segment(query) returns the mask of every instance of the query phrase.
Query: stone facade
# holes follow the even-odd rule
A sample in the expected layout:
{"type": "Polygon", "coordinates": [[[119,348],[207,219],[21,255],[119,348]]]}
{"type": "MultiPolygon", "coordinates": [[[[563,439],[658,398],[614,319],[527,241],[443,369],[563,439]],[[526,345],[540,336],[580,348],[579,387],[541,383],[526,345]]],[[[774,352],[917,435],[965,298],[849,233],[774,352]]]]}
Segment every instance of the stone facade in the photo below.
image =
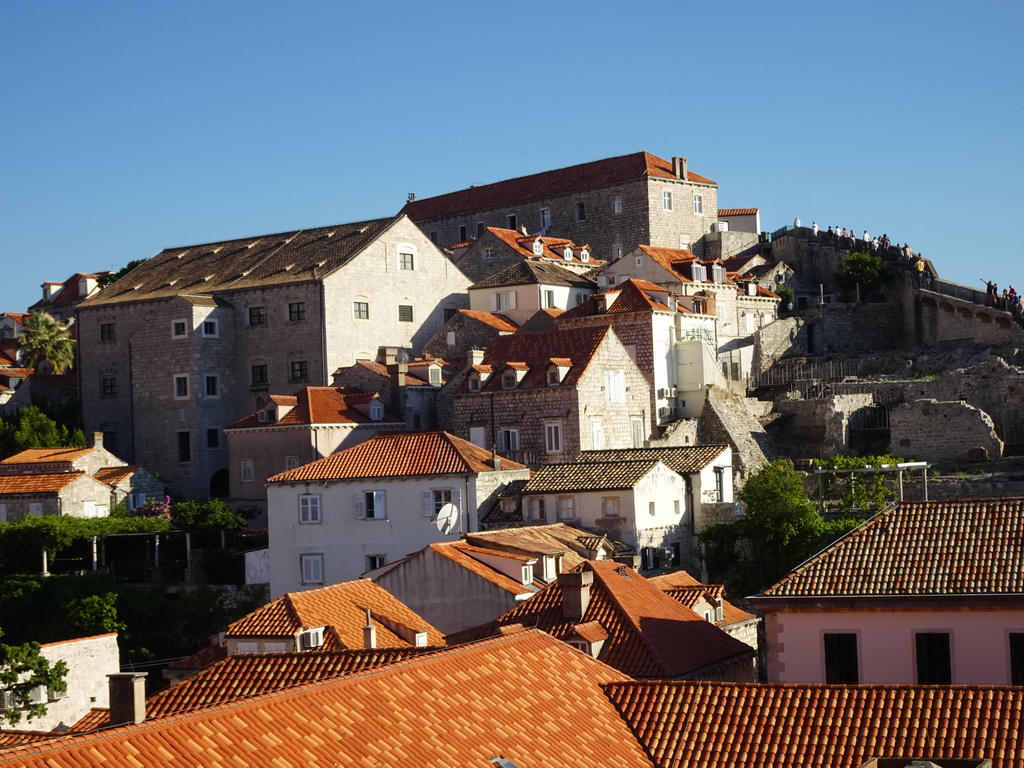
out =
{"type": "MultiPolygon", "coordinates": [[[[18,476],[3,478],[2,483],[5,492],[0,493],[0,522],[15,522],[27,516],[67,516],[85,518],[108,516],[111,502],[111,487],[87,474],[81,474],[51,490],[39,491],[30,488],[18,489],[18,481],[25,479],[18,476]]],[[[51,477],[59,480],[69,475],[55,474],[51,477]]]]}
{"type": "Polygon", "coordinates": [[[891,442],[890,453],[911,460],[929,461],[964,460],[970,458],[1001,458],[1004,444],[996,435],[991,417],[983,411],[962,401],[944,402],[933,400],[918,400],[910,403],[904,403],[889,412],[891,442]]]}
{"type": "Polygon", "coordinates": [[[776,402],[775,411],[784,422],[783,427],[775,431],[776,437],[775,442],[780,451],[791,458],[829,458],[837,454],[845,454],[851,452],[850,429],[851,416],[860,410],[874,405],[873,394],[847,394],[818,399],[783,398],[776,402]]]}
{"type": "Polygon", "coordinates": [[[742,487],[744,479],[775,458],[775,446],[743,397],[714,388],[709,391],[701,421],[699,433],[700,444],[729,444],[733,451],[734,481],[737,487],[742,487]]]}
{"type": "Polygon", "coordinates": [[[460,310],[443,325],[431,340],[424,345],[424,353],[450,361],[464,361],[470,349],[484,349],[493,338],[515,332],[515,324],[499,316],[489,315],[482,318],[479,313],[460,310]]]}

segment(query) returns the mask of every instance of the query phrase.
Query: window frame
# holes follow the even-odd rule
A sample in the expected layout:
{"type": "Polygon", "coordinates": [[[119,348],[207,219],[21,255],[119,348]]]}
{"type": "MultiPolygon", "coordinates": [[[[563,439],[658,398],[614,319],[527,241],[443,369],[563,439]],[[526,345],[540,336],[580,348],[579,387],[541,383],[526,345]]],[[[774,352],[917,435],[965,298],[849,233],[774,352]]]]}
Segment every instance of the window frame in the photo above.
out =
{"type": "Polygon", "coordinates": [[[356,491],[355,500],[355,515],[357,519],[370,520],[387,520],[387,507],[386,490],[356,491]]]}
{"type": "Polygon", "coordinates": [[[399,250],[398,255],[398,262],[399,270],[410,271],[415,271],[415,253],[410,250],[399,250]]]}
{"type": "Polygon", "coordinates": [[[117,385],[117,376],[105,376],[101,378],[101,398],[112,398],[118,396],[117,385]]]}
{"type": "Polygon", "coordinates": [[[353,301],[353,319],[358,320],[369,320],[370,316],[369,309],[370,305],[368,301],[353,301]]]}
{"type": "Polygon", "coordinates": [[[290,302],[288,306],[288,316],[289,322],[304,322],[306,319],[306,314],[305,301],[299,302],[290,302]]]}
{"type": "Polygon", "coordinates": [[[267,326],[267,309],[265,305],[260,306],[252,306],[248,307],[249,323],[248,322],[249,327],[267,326]]]}
{"type": "Polygon", "coordinates": [[[269,383],[269,368],[268,364],[253,364],[251,367],[251,386],[268,385],[269,383]]]}
{"type": "Polygon", "coordinates": [[[177,431],[178,463],[184,464],[191,463],[192,459],[191,432],[187,431],[177,431]]]}
{"type": "Polygon", "coordinates": [[[294,360],[289,362],[289,381],[294,383],[299,382],[309,382],[309,364],[307,360],[294,360]]]}
{"type": "Polygon", "coordinates": [[[204,383],[205,397],[208,399],[220,399],[219,375],[215,374],[206,374],[204,378],[204,383]]]}
{"type": "Polygon", "coordinates": [[[378,554],[373,554],[365,555],[365,559],[364,564],[366,567],[364,572],[372,571],[387,565],[387,557],[386,553],[380,553],[378,554]]]}
{"type": "Polygon", "coordinates": [[[206,443],[206,447],[211,450],[219,450],[222,446],[220,438],[220,429],[216,427],[208,427],[206,430],[207,438],[206,443]]]}
{"type": "Polygon", "coordinates": [[[188,320],[185,318],[171,320],[171,339],[184,339],[188,337],[188,320]]]}
{"type": "Polygon", "coordinates": [[[515,451],[519,450],[520,441],[519,440],[520,435],[519,428],[513,427],[502,427],[497,430],[497,438],[498,450],[503,451],[515,451]]]}
{"type": "Polygon", "coordinates": [[[406,322],[410,323],[415,322],[414,317],[414,310],[413,305],[405,304],[398,304],[398,322],[406,322]]]}
{"type": "Polygon", "coordinates": [[[672,192],[667,190],[663,191],[662,198],[663,211],[672,211],[673,209],[672,192]]]}
{"type": "Polygon", "coordinates": [[[564,452],[564,445],[563,424],[561,420],[555,421],[546,421],[543,423],[545,452],[549,454],[564,452]]]}
{"type": "Polygon", "coordinates": [[[587,220],[586,211],[586,205],[585,201],[581,201],[576,203],[576,220],[581,222],[587,220]]]}
{"type": "Polygon", "coordinates": [[[610,497],[602,497],[601,504],[602,517],[621,517],[621,497],[617,496],[612,496],[610,497]]]}
{"type": "Polygon", "coordinates": [[[623,210],[622,201],[622,195],[617,195],[612,197],[612,215],[621,215],[623,210]]]}
{"type": "Polygon", "coordinates": [[[551,212],[549,207],[544,207],[539,210],[540,220],[540,228],[543,232],[551,227],[551,212]]]}
{"type": "Polygon", "coordinates": [[[929,631],[914,632],[915,682],[919,685],[947,685],[953,683],[952,666],[952,633],[948,631],[929,631]]]}
{"type": "Polygon", "coordinates": [[[303,493],[298,496],[298,522],[304,525],[323,524],[322,505],[322,499],[321,494],[311,493],[303,493]]]}
{"type": "Polygon", "coordinates": [[[201,336],[204,338],[219,338],[219,321],[214,318],[207,318],[201,322],[201,336]],[[212,326],[212,330],[208,330],[208,326],[212,326]]]}
{"type": "Polygon", "coordinates": [[[113,322],[108,322],[104,323],[99,323],[99,342],[112,342],[116,341],[116,324],[113,322]]]}
{"type": "Polygon", "coordinates": [[[304,585],[321,584],[325,584],[324,571],[324,557],[323,553],[305,553],[299,555],[300,575],[300,583],[304,585]]]}
{"type": "Polygon", "coordinates": [[[174,374],[172,378],[173,382],[173,391],[175,400],[188,400],[190,396],[190,376],[186,373],[181,374],[174,374]]]}
{"type": "Polygon", "coordinates": [[[693,196],[693,211],[695,215],[703,215],[703,195],[694,193],[693,196]]]}
{"type": "Polygon", "coordinates": [[[859,639],[856,632],[823,632],[822,637],[822,647],[824,671],[824,683],[829,684],[859,684],[860,679],[859,664],[859,639]]]}
{"type": "Polygon", "coordinates": [[[250,457],[242,457],[240,460],[240,482],[245,483],[255,481],[254,459],[250,457]]]}

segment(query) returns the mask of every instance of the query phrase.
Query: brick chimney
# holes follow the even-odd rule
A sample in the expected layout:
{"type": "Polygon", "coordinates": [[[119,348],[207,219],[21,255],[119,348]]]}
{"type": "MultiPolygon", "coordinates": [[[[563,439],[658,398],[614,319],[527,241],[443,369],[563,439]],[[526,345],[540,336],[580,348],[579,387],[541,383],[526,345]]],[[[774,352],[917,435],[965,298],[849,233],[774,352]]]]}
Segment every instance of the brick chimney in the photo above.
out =
{"type": "Polygon", "coordinates": [[[681,157],[673,157],[672,161],[673,163],[673,172],[676,177],[682,180],[688,180],[688,171],[687,167],[688,163],[687,158],[681,157]]]}
{"type": "Polygon", "coordinates": [[[582,621],[590,602],[590,593],[593,580],[593,572],[589,570],[565,573],[561,573],[556,576],[562,593],[563,607],[563,617],[567,620],[577,622],[582,621]]]}
{"type": "Polygon", "coordinates": [[[108,673],[110,721],[111,726],[133,723],[141,723],[146,719],[145,696],[145,681],[148,673],[131,672],[133,673],[108,673]]]}

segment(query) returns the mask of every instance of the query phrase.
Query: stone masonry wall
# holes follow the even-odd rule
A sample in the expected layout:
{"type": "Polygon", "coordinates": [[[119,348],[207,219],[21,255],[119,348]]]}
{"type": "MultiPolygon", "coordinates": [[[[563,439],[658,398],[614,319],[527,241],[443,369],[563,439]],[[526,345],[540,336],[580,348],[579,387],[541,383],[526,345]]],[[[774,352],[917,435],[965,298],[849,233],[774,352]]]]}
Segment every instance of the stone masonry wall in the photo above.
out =
{"type": "Polygon", "coordinates": [[[723,391],[717,387],[709,390],[701,420],[699,435],[701,444],[729,444],[734,451],[734,481],[737,489],[741,487],[744,479],[774,458],[774,447],[763,427],[747,406],[745,398],[723,391]]]}
{"type": "Polygon", "coordinates": [[[776,410],[786,421],[776,439],[785,454],[794,458],[828,458],[837,454],[848,453],[850,446],[850,417],[859,410],[873,405],[874,399],[871,394],[848,394],[819,399],[806,399],[784,398],[776,402],[776,410]]]}
{"type": "Polygon", "coordinates": [[[961,401],[941,402],[929,399],[905,403],[890,411],[891,454],[918,461],[952,461],[986,457],[997,458],[1002,456],[1003,445],[995,433],[992,420],[984,411],[961,401]]]}
{"type": "Polygon", "coordinates": [[[965,401],[987,413],[997,423],[1024,423],[1024,370],[1010,366],[1000,358],[991,362],[968,369],[962,369],[946,373],[935,379],[914,381],[906,384],[905,395],[908,400],[919,399],[934,399],[942,401],[965,401]]]}

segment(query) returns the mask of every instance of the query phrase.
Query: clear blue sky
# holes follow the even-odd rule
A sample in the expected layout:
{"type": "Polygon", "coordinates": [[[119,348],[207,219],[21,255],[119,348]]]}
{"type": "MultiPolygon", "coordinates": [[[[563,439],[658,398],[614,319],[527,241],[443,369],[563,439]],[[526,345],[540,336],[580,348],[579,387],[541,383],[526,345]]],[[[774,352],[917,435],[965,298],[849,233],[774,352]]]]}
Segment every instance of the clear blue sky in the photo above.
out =
{"type": "Polygon", "coordinates": [[[170,2],[3,0],[0,5],[2,287],[0,310],[20,311],[40,296],[40,282],[116,267],[178,245],[392,215],[413,191],[420,197],[639,150],[689,157],[691,169],[720,183],[720,207],[760,207],[764,230],[800,219],[887,234],[924,252],[947,278],[980,287],[982,278],[1024,286],[1019,227],[1022,204],[1022,99],[1024,2],[917,0],[830,2],[442,2],[170,2]]]}

